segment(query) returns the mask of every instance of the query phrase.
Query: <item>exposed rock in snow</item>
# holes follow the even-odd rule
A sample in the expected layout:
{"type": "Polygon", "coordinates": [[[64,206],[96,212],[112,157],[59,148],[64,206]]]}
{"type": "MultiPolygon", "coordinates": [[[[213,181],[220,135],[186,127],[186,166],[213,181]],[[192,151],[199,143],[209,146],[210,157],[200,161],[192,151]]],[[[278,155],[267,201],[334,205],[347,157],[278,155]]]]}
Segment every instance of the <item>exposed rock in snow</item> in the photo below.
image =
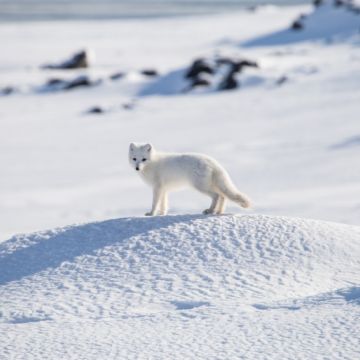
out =
{"type": "Polygon", "coordinates": [[[112,74],[111,74],[109,78],[112,80],[118,80],[123,78],[126,74],[123,72],[116,72],[112,74]]]}
{"type": "Polygon", "coordinates": [[[46,84],[37,89],[39,90],[37,91],[44,92],[48,92],[66,90],[70,90],[75,88],[84,87],[89,87],[101,84],[101,80],[91,80],[88,76],[84,75],[81,75],[74,78],[70,79],[69,80],[65,79],[54,78],[47,81],[46,84]]]}
{"type": "Polygon", "coordinates": [[[5,96],[10,95],[16,92],[18,90],[14,87],[10,86],[7,86],[3,88],[0,88],[0,96],[5,96]]]}
{"type": "Polygon", "coordinates": [[[198,89],[205,89],[205,91],[230,90],[240,86],[239,74],[247,67],[256,68],[260,67],[257,62],[240,58],[225,57],[216,55],[217,56],[199,58],[194,60],[187,69],[182,69],[171,72],[161,77],[156,81],[147,85],[140,91],[140,95],[157,95],[155,94],[171,95],[185,93],[198,89]]]}
{"type": "Polygon", "coordinates": [[[68,59],[62,62],[55,64],[47,64],[43,66],[42,67],[42,68],[47,69],[54,69],[58,70],[65,69],[65,70],[72,69],[78,69],[85,68],[89,67],[90,62],[89,59],[89,55],[88,51],[84,50],[81,51],[73,55],[68,59]]]}
{"type": "Polygon", "coordinates": [[[140,71],[141,74],[147,76],[151,77],[158,76],[159,74],[157,70],[153,69],[144,69],[140,71]]]}
{"type": "Polygon", "coordinates": [[[99,106],[95,106],[90,108],[86,111],[86,113],[91,114],[102,114],[106,112],[106,111],[103,107],[99,106]]]}
{"type": "Polygon", "coordinates": [[[203,58],[201,58],[193,61],[193,62],[190,66],[185,75],[185,78],[190,79],[195,79],[201,74],[207,73],[208,74],[213,74],[215,71],[209,62],[210,61],[203,58]]]}

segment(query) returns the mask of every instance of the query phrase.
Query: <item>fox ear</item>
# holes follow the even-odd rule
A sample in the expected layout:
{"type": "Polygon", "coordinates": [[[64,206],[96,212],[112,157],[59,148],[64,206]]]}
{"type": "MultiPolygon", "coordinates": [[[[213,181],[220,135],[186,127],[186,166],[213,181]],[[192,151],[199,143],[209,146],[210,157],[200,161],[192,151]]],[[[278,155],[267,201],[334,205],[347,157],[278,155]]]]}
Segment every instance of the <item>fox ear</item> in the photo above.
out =
{"type": "Polygon", "coordinates": [[[151,144],[146,144],[144,147],[146,151],[150,152],[152,149],[153,148],[151,144]]]}
{"type": "Polygon", "coordinates": [[[129,148],[131,151],[134,150],[135,146],[134,142],[133,144],[132,142],[129,147],[129,148]]]}

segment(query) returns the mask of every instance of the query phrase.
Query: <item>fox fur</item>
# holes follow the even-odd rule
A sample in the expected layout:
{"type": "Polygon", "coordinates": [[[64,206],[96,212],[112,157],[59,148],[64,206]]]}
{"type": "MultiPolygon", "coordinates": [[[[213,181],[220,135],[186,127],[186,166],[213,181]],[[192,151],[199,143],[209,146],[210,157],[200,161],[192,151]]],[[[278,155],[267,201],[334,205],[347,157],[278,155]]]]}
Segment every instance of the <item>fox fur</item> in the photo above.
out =
{"type": "Polygon", "coordinates": [[[162,215],[166,215],[168,210],[168,194],[169,192],[185,186],[191,187],[208,196],[212,199],[211,206],[202,213],[206,214],[220,214],[224,213],[227,199],[232,201],[244,208],[250,207],[250,199],[236,188],[225,169],[214,159],[206,155],[191,153],[177,154],[179,153],[167,153],[156,151],[151,144],[141,144],[131,143],[129,149],[129,161],[132,167],[139,173],[143,180],[153,188],[153,199],[151,211],[145,214],[146,216],[162,215]]]}

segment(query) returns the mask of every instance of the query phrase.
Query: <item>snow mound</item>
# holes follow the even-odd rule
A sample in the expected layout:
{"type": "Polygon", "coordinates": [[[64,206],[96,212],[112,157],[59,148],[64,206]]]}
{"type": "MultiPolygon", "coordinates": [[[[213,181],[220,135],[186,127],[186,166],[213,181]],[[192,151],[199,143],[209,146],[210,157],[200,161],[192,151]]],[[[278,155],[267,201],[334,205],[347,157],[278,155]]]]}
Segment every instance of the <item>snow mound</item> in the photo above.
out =
{"type": "Polygon", "coordinates": [[[356,3],[349,5],[345,3],[338,6],[332,1],[327,1],[315,8],[308,14],[303,14],[295,20],[291,28],[276,31],[244,42],[240,45],[251,47],[252,46],[268,46],[285,45],[299,42],[316,40],[327,41],[337,41],[353,35],[358,34],[360,27],[360,5],[356,3]]]}
{"type": "Polygon", "coordinates": [[[249,358],[256,358],[260,350],[266,359],[272,359],[274,354],[284,359],[306,358],[320,354],[329,354],[335,348],[341,348],[342,353],[354,357],[358,348],[348,339],[358,337],[357,319],[360,315],[360,227],[317,221],[257,215],[228,215],[220,216],[186,215],[148,218],[125,218],[69,227],[28,235],[16,236],[0,245],[0,296],[1,300],[0,325],[2,329],[0,358],[15,353],[26,353],[29,359],[36,359],[39,353],[44,358],[60,359],[137,358],[181,359],[186,358],[237,358],[246,353],[249,358]],[[322,348],[324,343],[329,344],[328,350],[322,348]]]}
{"type": "Polygon", "coordinates": [[[254,216],[233,216],[209,217],[189,215],[148,218],[127,218],[64,228],[36,234],[15,237],[0,246],[0,280],[3,296],[12,310],[29,311],[28,317],[37,317],[32,313],[46,297],[46,312],[51,318],[62,317],[69,315],[85,317],[112,316],[127,312],[134,308],[154,303],[163,304],[179,301],[202,301],[213,303],[223,298],[250,302],[265,298],[276,300],[309,296],[343,287],[345,279],[351,278],[355,272],[360,270],[360,228],[306,220],[254,216]],[[64,308],[58,310],[56,305],[61,297],[64,308]],[[84,292],[92,296],[83,302],[84,292]]]}

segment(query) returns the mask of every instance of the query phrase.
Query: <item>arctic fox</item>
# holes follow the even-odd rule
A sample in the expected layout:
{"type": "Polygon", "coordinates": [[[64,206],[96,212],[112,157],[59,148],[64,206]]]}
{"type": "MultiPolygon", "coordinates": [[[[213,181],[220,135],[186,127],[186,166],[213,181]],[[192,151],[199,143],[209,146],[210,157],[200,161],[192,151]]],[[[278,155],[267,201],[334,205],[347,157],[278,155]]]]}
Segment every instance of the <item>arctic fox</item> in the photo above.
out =
{"type": "Polygon", "coordinates": [[[151,185],[153,189],[153,201],[151,211],[145,214],[146,216],[161,215],[166,215],[168,208],[168,203],[167,196],[169,191],[177,189],[184,186],[189,186],[211,197],[212,201],[209,209],[204,210],[203,214],[222,214],[225,209],[225,200],[228,199],[245,208],[250,207],[250,200],[243,194],[238,191],[232,182],[228,174],[217,161],[205,155],[199,154],[187,154],[165,153],[156,151],[151,144],[139,144],[131,143],[129,149],[129,162],[139,173],[145,182],[151,185]]]}

